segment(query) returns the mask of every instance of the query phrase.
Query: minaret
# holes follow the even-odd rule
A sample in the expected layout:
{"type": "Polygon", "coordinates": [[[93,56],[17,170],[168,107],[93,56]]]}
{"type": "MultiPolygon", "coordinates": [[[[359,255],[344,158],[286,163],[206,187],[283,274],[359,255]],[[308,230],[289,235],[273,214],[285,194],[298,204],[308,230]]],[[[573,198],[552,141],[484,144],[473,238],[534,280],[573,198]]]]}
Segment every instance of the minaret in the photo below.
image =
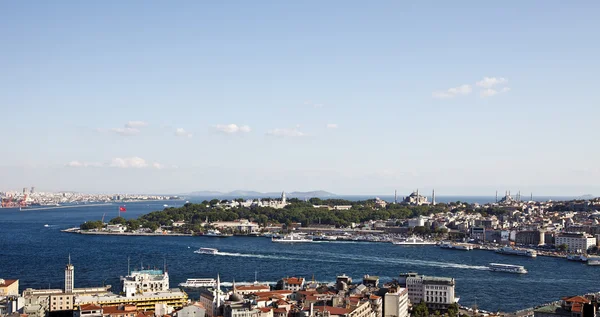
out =
{"type": "Polygon", "coordinates": [[[217,277],[215,294],[216,298],[216,306],[214,310],[215,314],[214,314],[216,317],[216,313],[221,305],[221,300],[220,293],[221,291],[220,286],[221,288],[220,281],[220,276],[218,273],[217,277]]]}
{"type": "Polygon", "coordinates": [[[416,192],[417,194],[416,201],[416,205],[420,205],[420,199],[419,190],[418,187],[416,192]]]}
{"type": "Polygon", "coordinates": [[[73,293],[74,287],[74,267],[71,263],[71,260],[70,253],[68,259],[69,261],[65,268],[65,285],[64,289],[65,293],[73,293]]]}
{"type": "Polygon", "coordinates": [[[394,193],[394,203],[397,204],[397,190],[395,190],[394,193]]]}
{"type": "Polygon", "coordinates": [[[497,204],[498,200],[498,192],[496,189],[495,201],[497,204]]]}
{"type": "Polygon", "coordinates": [[[285,191],[283,191],[281,197],[282,204],[284,204],[285,206],[286,202],[286,196],[285,191]]]}
{"type": "Polygon", "coordinates": [[[432,192],[432,205],[436,205],[435,194],[435,189],[433,189],[432,192]]]}

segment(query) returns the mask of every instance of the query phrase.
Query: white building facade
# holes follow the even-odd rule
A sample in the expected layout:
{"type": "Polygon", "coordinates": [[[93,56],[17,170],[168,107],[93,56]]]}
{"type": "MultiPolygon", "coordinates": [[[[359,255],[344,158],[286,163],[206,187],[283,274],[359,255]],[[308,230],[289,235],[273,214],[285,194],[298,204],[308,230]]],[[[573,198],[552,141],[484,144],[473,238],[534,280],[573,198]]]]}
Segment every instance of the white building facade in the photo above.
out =
{"type": "Polygon", "coordinates": [[[408,310],[409,302],[408,293],[408,289],[399,287],[392,287],[388,291],[384,296],[384,304],[383,313],[384,317],[406,317],[409,315],[408,310]]]}
{"type": "Polygon", "coordinates": [[[558,246],[564,244],[568,247],[567,251],[578,252],[586,252],[590,248],[596,245],[596,239],[594,236],[584,233],[562,233],[557,235],[555,239],[555,245],[558,246]]]}

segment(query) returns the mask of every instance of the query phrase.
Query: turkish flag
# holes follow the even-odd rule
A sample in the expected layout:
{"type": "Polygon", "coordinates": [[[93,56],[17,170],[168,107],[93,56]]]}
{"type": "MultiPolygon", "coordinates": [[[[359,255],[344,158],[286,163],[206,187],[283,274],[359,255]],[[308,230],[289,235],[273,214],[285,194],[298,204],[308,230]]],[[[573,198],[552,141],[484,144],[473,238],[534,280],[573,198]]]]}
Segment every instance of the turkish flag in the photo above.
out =
{"type": "Polygon", "coordinates": [[[119,209],[120,212],[126,212],[126,208],[124,206],[120,206],[119,209]]]}

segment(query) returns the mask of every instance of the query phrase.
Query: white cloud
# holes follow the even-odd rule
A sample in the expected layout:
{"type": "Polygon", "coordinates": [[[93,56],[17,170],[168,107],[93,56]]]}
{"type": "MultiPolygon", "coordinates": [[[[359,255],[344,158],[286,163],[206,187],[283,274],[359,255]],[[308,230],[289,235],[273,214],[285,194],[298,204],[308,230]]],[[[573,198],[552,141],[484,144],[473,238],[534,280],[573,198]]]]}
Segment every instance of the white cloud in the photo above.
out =
{"type": "Polygon", "coordinates": [[[501,90],[497,90],[489,88],[481,91],[479,95],[483,98],[495,96],[495,95],[508,92],[510,91],[510,88],[508,87],[503,87],[501,90]]]}
{"type": "Polygon", "coordinates": [[[477,82],[476,85],[480,87],[487,88],[492,88],[493,86],[505,84],[509,81],[508,80],[502,77],[484,77],[482,80],[477,82]]]}
{"type": "Polygon", "coordinates": [[[191,135],[193,134],[189,133],[182,128],[177,128],[175,132],[176,136],[178,136],[190,138],[193,136],[191,135]]]}
{"type": "Polygon", "coordinates": [[[444,91],[437,91],[432,93],[433,98],[444,99],[448,99],[453,98],[457,96],[466,95],[470,94],[472,92],[472,88],[470,84],[466,84],[456,87],[450,88],[444,91]]]}
{"type": "Polygon", "coordinates": [[[220,132],[222,132],[228,134],[243,133],[247,133],[251,131],[251,129],[249,126],[245,125],[238,126],[237,124],[232,124],[222,125],[220,124],[215,126],[215,129],[220,132]]]}
{"type": "Polygon", "coordinates": [[[486,97],[490,97],[495,95],[499,92],[493,89],[489,88],[489,89],[482,90],[480,93],[480,96],[484,98],[486,97]]]}
{"type": "Polygon", "coordinates": [[[267,135],[281,137],[299,137],[306,136],[306,134],[302,132],[301,132],[295,128],[291,129],[281,128],[277,128],[267,132],[267,135]]]}
{"type": "Polygon", "coordinates": [[[124,128],[114,128],[110,129],[110,131],[123,136],[131,136],[136,135],[140,133],[140,130],[135,128],[130,128],[126,127],[124,128]]]}
{"type": "Polygon", "coordinates": [[[338,125],[334,123],[329,123],[325,126],[329,129],[334,129],[338,128],[338,125]]]}
{"type": "Polygon", "coordinates": [[[148,167],[148,163],[143,159],[139,157],[130,157],[128,158],[115,158],[111,161],[110,165],[111,167],[124,168],[143,168],[148,167]]]}
{"type": "Polygon", "coordinates": [[[139,128],[144,127],[148,125],[148,123],[143,121],[130,121],[125,124],[126,129],[127,128],[139,128]]]}
{"type": "Polygon", "coordinates": [[[67,162],[66,166],[71,167],[98,167],[102,166],[102,164],[95,162],[84,162],[76,161],[72,161],[68,163],[67,162]]]}

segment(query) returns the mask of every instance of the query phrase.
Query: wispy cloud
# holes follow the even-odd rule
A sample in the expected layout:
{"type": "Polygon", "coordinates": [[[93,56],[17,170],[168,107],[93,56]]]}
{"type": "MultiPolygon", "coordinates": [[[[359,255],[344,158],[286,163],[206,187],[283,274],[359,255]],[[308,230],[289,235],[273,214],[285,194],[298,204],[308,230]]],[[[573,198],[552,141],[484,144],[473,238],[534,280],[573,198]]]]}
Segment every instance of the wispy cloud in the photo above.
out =
{"type": "Polygon", "coordinates": [[[450,88],[446,90],[433,92],[432,95],[434,98],[441,99],[448,99],[453,98],[458,96],[462,96],[470,94],[472,92],[472,88],[471,85],[467,84],[463,84],[463,85],[456,87],[450,88]]]}
{"type": "Polygon", "coordinates": [[[277,128],[267,132],[267,135],[271,136],[282,137],[302,137],[307,135],[296,128],[289,129],[285,128],[277,128]]]}
{"type": "Polygon", "coordinates": [[[67,167],[78,168],[101,167],[106,168],[108,167],[113,168],[151,168],[162,169],[166,167],[164,165],[157,162],[151,163],[151,164],[142,158],[138,157],[127,157],[123,158],[115,158],[110,161],[105,163],[93,162],[84,162],[76,160],[68,162],[65,166],[67,167]]]}
{"type": "Polygon", "coordinates": [[[223,133],[230,134],[243,133],[247,133],[251,131],[250,127],[246,125],[242,125],[238,126],[237,124],[227,124],[225,125],[219,124],[215,126],[216,130],[223,133]]]}
{"type": "Polygon", "coordinates": [[[480,97],[485,98],[491,97],[500,94],[505,93],[510,91],[510,87],[504,87],[500,89],[489,88],[481,90],[480,93],[480,97]]]}
{"type": "Polygon", "coordinates": [[[71,167],[76,167],[74,168],[83,167],[101,167],[102,165],[101,163],[93,162],[86,162],[76,161],[72,161],[68,163],[64,166],[71,167]]]}
{"type": "Polygon", "coordinates": [[[484,77],[482,80],[477,82],[476,85],[480,87],[488,89],[493,87],[493,86],[505,84],[509,81],[508,80],[502,77],[484,77]]]}
{"type": "Polygon", "coordinates": [[[125,124],[125,127],[130,128],[139,128],[144,127],[148,125],[148,123],[143,121],[130,121],[125,124]]]}
{"type": "Polygon", "coordinates": [[[125,123],[123,127],[111,128],[107,130],[101,128],[97,128],[96,131],[102,133],[106,132],[106,131],[114,133],[123,136],[131,136],[139,134],[142,131],[139,129],[148,125],[149,124],[143,121],[130,121],[126,123],[125,123]]]}
{"type": "Polygon", "coordinates": [[[325,126],[329,129],[334,129],[338,128],[338,124],[333,123],[329,123],[325,126]]]}
{"type": "Polygon", "coordinates": [[[320,103],[316,103],[311,101],[305,101],[304,103],[305,105],[310,106],[314,108],[320,108],[324,107],[324,104],[320,103]]]}
{"type": "Polygon", "coordinates": [[[140,133],[140,130],[136,128],[132,128],[127,127],[123,128],[111,128],[110,131],[114,133],[118,134],[122,136],[131,136],[136,135],[140,133]]]}
{"type": "Polygon", "coordinates": [[[186,129],[181,128],[177,128],[175,132],[176,137],[177,136],[190,138],[194,135],[184,130],[186,129]]]}

